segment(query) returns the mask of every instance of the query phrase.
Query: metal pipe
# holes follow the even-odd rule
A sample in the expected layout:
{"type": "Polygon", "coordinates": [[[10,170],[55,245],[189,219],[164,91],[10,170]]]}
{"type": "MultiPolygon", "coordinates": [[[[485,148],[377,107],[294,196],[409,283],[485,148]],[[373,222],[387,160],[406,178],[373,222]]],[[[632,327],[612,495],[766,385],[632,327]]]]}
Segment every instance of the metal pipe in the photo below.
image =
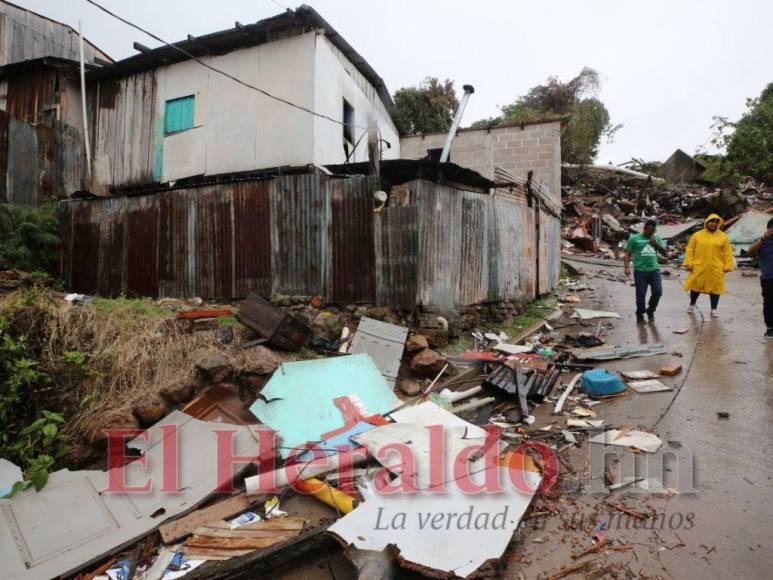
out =
{"type": "Polygon", "coordinates": [[[464,94],[455,115],[452,125],[450,129],[440,158],[441,163],[448,161],[451,145],[461,122],[463,114],[469,100],[471,94],[474,93],[474,87],[471,85],[463,85],[464,94]]]}
{"type": "Polygon", "coordinates": [[[86,156],[87,172],[88,178],[91,179],[91,155],[89,134],[88,127],[88,115],[86,107],[85,63],[84,58],[84,39],[82,31],[82,23],[79,19],[78,27],[80,55],[80,73],[81,95],[81,101],[83,120],[83,130],[86,156]]]}

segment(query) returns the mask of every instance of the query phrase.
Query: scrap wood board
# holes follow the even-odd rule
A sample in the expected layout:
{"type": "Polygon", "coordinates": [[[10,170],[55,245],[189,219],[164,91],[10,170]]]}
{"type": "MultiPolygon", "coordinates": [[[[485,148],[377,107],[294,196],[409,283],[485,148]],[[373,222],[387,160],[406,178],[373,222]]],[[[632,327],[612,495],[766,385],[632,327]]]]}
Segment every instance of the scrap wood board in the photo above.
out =
{"type": "Polygon", "coordinates": [[[245,549],[250,551],[270,546],[297,536],[302,531],[305,524],[305,519],[300,517],[284,517],[254,522],[232,529],[228,522],[222,521],[207,524],[196,529],[192,537],[187,540],[184,545],[186,554],[201,556],[228,556],[241,555],[245,549]]]}
{"type": "Polygon", "coordinates": [[[192,533],[198,528],[210,522],[221,520],[235,516],[247,510],[253,505],[260,502],[259,496],[248,496],[241,494],[229,498],[193,512],[179,519],[164,524],[158,529],[165,544],[170,544],[192,533]]]}

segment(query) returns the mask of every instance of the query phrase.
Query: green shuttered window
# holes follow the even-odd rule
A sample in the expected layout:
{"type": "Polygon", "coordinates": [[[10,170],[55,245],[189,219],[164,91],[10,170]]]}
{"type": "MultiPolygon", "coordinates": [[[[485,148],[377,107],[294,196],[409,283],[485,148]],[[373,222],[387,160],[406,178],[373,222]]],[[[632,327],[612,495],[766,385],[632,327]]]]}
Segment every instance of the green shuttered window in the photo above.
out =
{"type": "Polygon", "coordinates": [[[194,127],[195,95],[165,101],[165,134],[170,134],[180,132],[194,127]]]}

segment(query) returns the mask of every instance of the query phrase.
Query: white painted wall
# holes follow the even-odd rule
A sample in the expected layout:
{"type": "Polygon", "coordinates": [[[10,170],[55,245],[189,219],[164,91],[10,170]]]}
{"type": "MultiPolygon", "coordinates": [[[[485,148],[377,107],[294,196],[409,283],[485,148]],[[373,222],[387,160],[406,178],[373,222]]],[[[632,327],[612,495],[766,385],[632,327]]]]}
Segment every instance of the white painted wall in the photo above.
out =
{"type": "MultiPolygon", "coordinates": [[[[315,110],[332,118],[343,121],[343,98],[354,107],[356,127],[354,133],[355,143],[366,130],[369,115],[373,115],[381,131],[381,137],[391,143],[392,149],[384,149],[384,159],[396,159],[400,157],[400,146],[399,135],[393,122],[375,89],[346,57],[335,47],[325,35],[320,33],[316,37],[315,72],[315,110]]],[[[314,162],[320,165],[344,163],[346,159],[343,146],[343,126],[315,116],[314,123],[314,162]]],[[[350,157],[350,161],[368,161],[367,135],[354,150],[354,158],[350,157]]]]}
{"type": "MultiPolygon", "coordinates": [[[[211,175],[279,166],[308,164],[313,158],[313,122],[309,114],[274,100],[203,67],[195,61],[186,61],[157,69],[156,73],[157,89],[157,132],[163,131],[163,116],[167,100],[196,94],[196,127],[176,134],[155,136],[163,142],[162,182],[200,175],[211,175]]],[[[309,33],[208,58],[210,64],[271,93],[303,106],[313,107],[313,95],[315,33],[309,33]]]]}
{"type": "MultiPolygon", "coordinates": [[[[199,175],[211,175],[275,167],[341,163],[345,161],[342,125],[312,115],[260,94],[202,66],[194,61],[186,61],[157,69],[156,142],[164,145],[157,153],[162,159],[160,181],[166,182],[199,175]],[[163,135],[163,118],[166,101],[196,94],[196,127],[173,135],[163,135]]],[[[400,153],[399,135],[375,89],[322,33],[311,32],[206,59],[210,64],[275,95],[342,121],[344,97],[355,109],[355,124],[365,128],[369,114],[376,119],[383,137],[393,145],[384,158],[397,159],[400,153]]],[[[356,148],[354,161],[367,161],[367,138],[356,148]]],[[[355,138],[359,138],[364,129],[355,129],[355,138]]]]}

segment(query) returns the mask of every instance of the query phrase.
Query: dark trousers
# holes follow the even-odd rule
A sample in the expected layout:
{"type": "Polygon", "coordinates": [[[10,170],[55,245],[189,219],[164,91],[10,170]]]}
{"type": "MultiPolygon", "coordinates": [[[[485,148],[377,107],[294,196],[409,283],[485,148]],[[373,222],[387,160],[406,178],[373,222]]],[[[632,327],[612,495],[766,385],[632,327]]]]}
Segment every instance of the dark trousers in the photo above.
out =
{"type": "MultiPolygon", "coordinates": [[[[720,300],[720,295],[716,294],[709,294],[711,307],[712,310],[716,310],[718,306],[719,298],[720,300]]],[[[691,298],[690,303],[694,306],[697,302],[700,293],[692,290],[690,294],[691,298]]]]}
{"type": "Polygon", "coordinates": [[[773,278],[769,278],[767,279],[761,279],[762,292],[763,296],[763,303],[764,319],[768,329],[773,329],[773,278]]]}
{"type": "Polygon", "coordinates": [[[654,313],[663,294],[662,285],[662,278],[659,270],[649,271],[638,271],[634,270],[634,279],[636,290],[636,303],[637,307],[636,312],[636,316],[643,316],[645,312],[654,313]],[[646,297],[648,286],[651,290],[651,293],[648,306],[646,304],[646,297]]]}

